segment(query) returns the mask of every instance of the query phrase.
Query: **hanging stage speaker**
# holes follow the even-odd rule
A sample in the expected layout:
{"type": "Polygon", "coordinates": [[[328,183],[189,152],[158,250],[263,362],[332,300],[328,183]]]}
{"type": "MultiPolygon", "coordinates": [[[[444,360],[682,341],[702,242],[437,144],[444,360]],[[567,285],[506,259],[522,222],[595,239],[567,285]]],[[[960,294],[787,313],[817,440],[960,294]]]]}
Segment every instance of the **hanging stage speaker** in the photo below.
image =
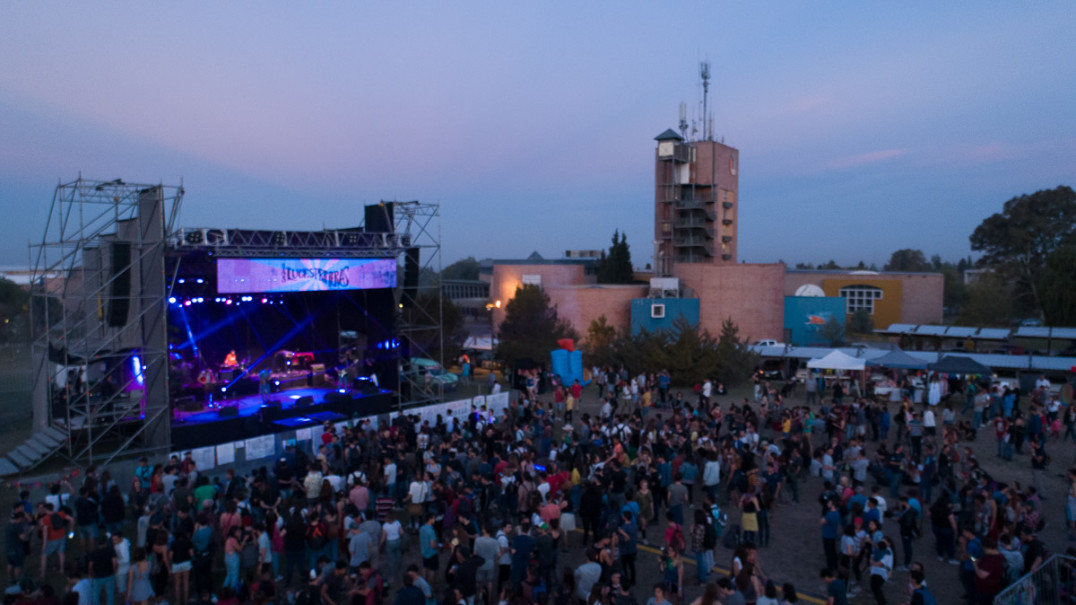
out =
{"type": "Polygon", "coordinates": [[[404,308],[410,308],[414,305],[418,290],[420,268],[419,264],[420,256],[420,249],[416,247],[406,248],[405,255],[405,259],[403,285],[402,293],[400,301],[404,308]]]}
{"type": "Polygon", "coordinates": [[[110,244],[111,252],[109,298],[107,302],[106,318],[108,327],[121,327],[127,324],[129,313],[131,289],[131,243],[124,241],[115,241],[110,244]]]}
{"type": "Polygon", "coordinates": [[[367,205],[364,209],[364,227],[366,232],[373,233],[392,233],[395,231],[394,222],[394,206],[393,202],[380,202],[382,203],[367,205]]]}

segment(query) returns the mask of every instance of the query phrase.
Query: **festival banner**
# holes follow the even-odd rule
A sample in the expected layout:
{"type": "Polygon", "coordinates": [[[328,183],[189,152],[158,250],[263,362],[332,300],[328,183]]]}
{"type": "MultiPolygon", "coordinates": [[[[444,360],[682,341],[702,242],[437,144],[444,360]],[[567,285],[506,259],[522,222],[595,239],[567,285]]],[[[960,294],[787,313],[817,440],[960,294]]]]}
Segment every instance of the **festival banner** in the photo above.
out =
{"type": "Polygon", "coordinates": [[[222,258],[217,260],[217,294],[255,294],[262,293],[392,288],[396,286],[397,263],[395,259],[248,259],[222,258]]]}

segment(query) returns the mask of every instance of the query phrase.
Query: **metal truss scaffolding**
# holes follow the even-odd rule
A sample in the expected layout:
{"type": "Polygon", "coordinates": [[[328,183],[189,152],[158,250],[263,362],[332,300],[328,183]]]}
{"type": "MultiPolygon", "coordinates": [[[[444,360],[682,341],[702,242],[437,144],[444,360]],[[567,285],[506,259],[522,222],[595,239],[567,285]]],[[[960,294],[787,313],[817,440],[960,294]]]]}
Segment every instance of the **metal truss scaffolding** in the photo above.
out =
{"type": "Polygon", "coordinates": [[[382,205],[391,205],[394,229],[401,246],[399,252],[403,257],[403,279],[398,280],[396,330],[401,342],[399,349],[406,357],[400,359],[398,378],[399,405],[402,409],[444,401],[444,385],[431,370],[417,367],[410,360],[417,358],[433,359],[440,364],[441,372],[446,372],[443,356],[444,340],[442,328],[442,311],[444,302],[439,284],[431,275],[439,276],[441,271],[440,206],[416,201],[382,201],[382,205]]]}
{"type": "Polygon", "coordinates": [[[184,187],[85,180],[80,178],[56,187],[42,243],[30,246],[34,275],[32,284],[33,352],[33,418],[35,430],[61,430],[67,438],[59,452],[72,461],[105,463],[120,455],[169,452],[170,422],[168,395],[165,252],[182,201],[184,187]]]}

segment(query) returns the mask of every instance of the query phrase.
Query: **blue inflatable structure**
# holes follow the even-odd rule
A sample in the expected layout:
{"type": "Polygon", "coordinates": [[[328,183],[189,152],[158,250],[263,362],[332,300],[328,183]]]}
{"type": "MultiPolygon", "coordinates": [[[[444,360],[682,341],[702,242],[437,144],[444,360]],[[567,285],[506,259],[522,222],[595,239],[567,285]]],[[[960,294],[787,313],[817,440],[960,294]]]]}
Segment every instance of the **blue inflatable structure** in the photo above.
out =
{"type": "Polygon", "coordinates": [[[565,349],[556,349],[551,352],[551,369],[553,374],[559,376],[562,384],[566,385],[571,385],[573,381],[578,380],[580,384],[585,386],[590,381],[584,381],[583,376],[583,368],[582,355],[581,351],[569,351],[565,349]]]}

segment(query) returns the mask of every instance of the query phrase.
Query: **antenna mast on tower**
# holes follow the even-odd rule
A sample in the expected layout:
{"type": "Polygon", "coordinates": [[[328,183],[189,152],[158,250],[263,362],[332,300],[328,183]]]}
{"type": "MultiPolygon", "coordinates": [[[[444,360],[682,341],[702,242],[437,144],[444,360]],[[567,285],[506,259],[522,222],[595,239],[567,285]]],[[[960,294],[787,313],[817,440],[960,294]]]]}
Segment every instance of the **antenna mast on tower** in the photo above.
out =
{"type": "Polygon", "coordinates": [[[710,64],[707,60],[700,63],[700,75],[702,80],[703,90],[703,113],[702,117],[703,125],[703,140],[712,140],[712,125],[708,111],[708,89],[710,77],[710,64]]]}
{"type": "Polygon", "coordinates": [[[685,102],[681,102],[679,106],[679,129],[680,129],[682,138],[687,139],[688,122],[687,121],[687,106],[685,102]]]}

